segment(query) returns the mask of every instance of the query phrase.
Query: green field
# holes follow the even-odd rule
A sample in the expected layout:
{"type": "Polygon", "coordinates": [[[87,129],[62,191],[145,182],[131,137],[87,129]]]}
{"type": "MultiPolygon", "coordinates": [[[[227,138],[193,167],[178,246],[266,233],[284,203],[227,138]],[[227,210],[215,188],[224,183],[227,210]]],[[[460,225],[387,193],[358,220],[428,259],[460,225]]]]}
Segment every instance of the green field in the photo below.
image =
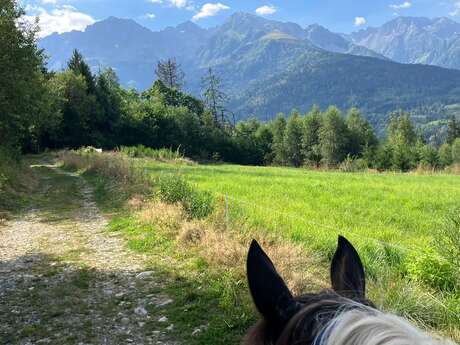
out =
{"type": "MultiPolygon", "coordinates": [[[[150,159],[128,158],[122,154],[94,155],[69,153],[63,158],[69,168],[74,161],[74,168],[87,173],[94,185],[99,203],[112,205],[115,200],[129,198],[129,189],[138,185],[143,185],[141,193],[154,212],[165,213],[162,201],[174,207],[177,202],[184,208],[184,222],[192,222],[186,227],[173,225],[162,231],[163,221],[155,220],[150,224],[133,210],[124,211],[112,221],[112,226],[123,232],[129,241],[137,241],[139,248],[164,258],[178,260],[182,268],[164,267],[166,271],[194,280],[198,274],[212,291],[206,307],[212,309],[216,319],[222,321],[221,312],[239,325],[231,335],[237,337],[244,333],[253,316],[251,312],[240,314],[241,305],[251,310],[247,297],[244,273],[244,253],[248,241],[253,238],[289,248],[295,260],[301,258],[303,252],[308,260],[300,265],[288,263],[296,283],[297,292],[327,286],[327,274],[316,272],[327,272],[339,233],[345,235],[357,247],[367,271],[369,297],[382,309],[413,320],[422,327],[439,332],[455,339],[460,339],[460,284],[458,235],[460,228],[459,198],[460,194],[460,176],[443,174],[351,173],[268,167],[256,167],[229,165],[198,165],[175,159],[167,163],[150,159]],[[204,201],[203,206],[213,204],[208,213],[197,223],[198,213],[190,213],[190,205],[198,205],[196,200],[204,201]],[[216,251],[224,257],[230,253],[220,247],[228,243],[229,248],[240,248],[228,256],[232,261],[222,262],[214,259],[216,251]],[[188,229],[194,229],[188,235],[192,242],[184,246],[181,235],[188,229]],[[445,247],[455,250],[448,254],[441,249],[445,239],[455,239],[445,247]],[[123,175],[134,176],[133,180],[118,181],[123,175]],[[114,185],[104,182],[104,178],[114,181],[114,185]],[[160,230],[152,233],[152,224],[160,230]],[[211,201],[204,191],[214,196],[211,201]],[[152,234],[159,237],[152,242],[152,234]],[[105,177],[99,181],[98,174],[105,177]],[[138,172],[131,175],[128,170],[138,172]],[[162,248],[166,242],[168,249],[162,248]]],[[[289,262],[291,256],[275,259],[275,263],[289,262]]],[[[178,288],[178,293],[183,294],[183,288],[178,288]]]]}
{"type": "Polygon", "coordinates": [[[445,259],[438,255],[440,230],[445,228],[452,216],[458,217],[460,196],[460,176],[441,174],[426,175],[394,173],[348,173],[287,168],[226,165],[207,165],[172,163],[165,163],[149,160],[138,160],[137,164],[152,177],[173,174],[183,176],[199,189],[212,192],[220,210],[224,210],[228,199],[228,223],[231,228],[246,232],[257,238],[264,238],[264,233],[271,232],[286,240],[298,243],[314,250],[324,258],[324,265],[327,266],[336,246],[337,234],[343,234],[356,246],[366,267],[370,285],[370,297],[379,302],[383,308],[418,320],[422,324],[451,329],[453,324],[456,330],[460,321],[460,296],[458,288],[458,269],[451,259],[445,259]]]}
{"type": "Polygon", "coordinates": [[[416,249],[428,246],[447,213],[459,205],[460,197],[460,177],[451,175],[380,174],[362,173],[320,172],[297,169],[265,167],[251,167],[231,165],[182,165],[143,161],[144,168],[155,174],[183,174],[200,188],[214,193],[218,199],[228,195],[230,220],[242,215],[252,226],[270,231],[277,231],[297,241],[306,241],[318,245],[330,240],[334,242],[338,233],[344,234],[356,241],[367,240],[377,243],[383,242],[391,244],[398,248],[416,249]]]}

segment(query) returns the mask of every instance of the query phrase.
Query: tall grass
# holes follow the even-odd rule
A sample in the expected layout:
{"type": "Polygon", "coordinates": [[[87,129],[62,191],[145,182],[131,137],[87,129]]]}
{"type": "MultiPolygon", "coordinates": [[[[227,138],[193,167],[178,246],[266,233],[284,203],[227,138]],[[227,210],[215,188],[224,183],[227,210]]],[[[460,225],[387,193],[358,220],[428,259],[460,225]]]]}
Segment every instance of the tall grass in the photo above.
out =
{"type": "Polygon", "coordinates": [[[133,161],[121,155],[112,152],[96,153],[82,149],[78,151],[61,151],[59,154],[59,159],[61,160],[65,167],[71,170],[83,170],[88,173],[92,173],[109,178],[113,181],[117,183],[132,184],[147,185],[149,180],[145,173],[140,169],[136,169],[133,161]]]}
{"type": "Polygon", "coordinates": [[[180,160],[185,158],[181,153],[179,147],[176,151],[169,148],[154,149],[141,145],[131,147],[121,146],[118,150],[129,157],[136,158],[150,158],[158,160],[167,161],[180,160]]]}
{"type": "Polygon", "coordinates": [[[83,149],[76,151],[62,151],[59,156],[65,168],[73,170],[78,170],[91,174],[109,179],[112,183],[125,186],[125,191],[129,186],[131,195],[137,192],[157,197],[161,200],[174,204],[180,204],[190,218],[202,219],[206,217],[214,211],[214,198],[210,192],[197,190],[194,186],[186,181],[179,175],[174,175],[150,176],[142,169],[137,166],[135,161],[117,152],[109,152],[99,153],[83,149]]]}
{"type": "Polygon", "coordinates": [[[22,161],[19,152],[14,150],[0,145],[0,220],[5,217],[6,219],[11,212],[16,212],[23,208],[26,202],[26,197],[29,191],[36,187],[36,182],[29,168],[22,161]]]}

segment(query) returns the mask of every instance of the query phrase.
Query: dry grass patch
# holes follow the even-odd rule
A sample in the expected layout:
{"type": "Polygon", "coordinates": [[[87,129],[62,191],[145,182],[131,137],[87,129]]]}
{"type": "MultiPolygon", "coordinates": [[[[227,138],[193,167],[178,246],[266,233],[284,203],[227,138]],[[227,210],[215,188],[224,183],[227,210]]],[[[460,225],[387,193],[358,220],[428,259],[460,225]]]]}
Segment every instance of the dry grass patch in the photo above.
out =
{"type": "Polygon", "coordinates": [[[142,169],[136,169],[134,162],[130,159],[118,153],[110,152],[98,153],[79,151],[70,151],[67,150],[59,152],[58,156],[66,168],[77,170],[82,170],[108,178],[117,183],[134,186],[138,186],[142,185],[147,186],[149,181],[142,169]]]}
{"type": "MultiPolygon", "coordinates": [[[[142,221],[158,225],[162,230],[174,235],[178,245],[185,251],[193,249],[208,262],[209,266],[220,271],[235,273],[241,280],[245,279],[246,256],[252,237],[234,229],[225,229],[212,222],[201,220],[186,220],[180,206],[168,204],[158,201],[153,201],[143,205],[143,209],[139,212],[139,216],[142,221]]],[[[319,256],[303,246],[289,243],[278,238],[271,237],[265,234],[263,239],[258,240],[273,261],[277,268],[292,290],[296,294],[312,291],[327,287],[327,274],[320,269],[324,266],[319,256]]]]}
{"type": "Polygon", "coordinates": [[[144,204],[144,207],[140,210],[138,214],[140,219],[146,223],[158,225],[162,230],[177,232],[181,227],[184,221],[185,217],[184,213],[182,209],[179,205],[173,205],[160,201],[151,201],[144,204]]]}

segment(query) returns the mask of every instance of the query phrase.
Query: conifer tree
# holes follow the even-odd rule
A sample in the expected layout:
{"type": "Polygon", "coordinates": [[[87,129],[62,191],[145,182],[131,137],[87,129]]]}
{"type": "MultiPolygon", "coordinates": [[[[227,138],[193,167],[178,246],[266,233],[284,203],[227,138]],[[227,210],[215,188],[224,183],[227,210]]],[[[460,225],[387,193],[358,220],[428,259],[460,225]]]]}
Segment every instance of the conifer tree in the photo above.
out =
{"type": "Polygon", "coordinates": [[[347,154],[346,149],[348,141],[348,130],[345,122],[341,115],[340,111],[335,107],[330,107],[324,115],[319,134],[322,159],[326,166],[335,166],[343,160],[347,154]]]}
{"type": "Polygon", "coordinates": [[[310,112],[310,113],[306,115],[304,119],[302,141],[302,154],[304,158],[306,163],[317,166],[320,164],[321,158],[320,147],[319,132],[321,125],[321,112],[318,106],[314,106],[310,112]]]}
{"type": "Polygon", "coordinates": [[[273,141],[272,148],[274,157],[272,162],[277,165],[286,165],[287,161],[287,154],[285,145],[285,141],[286,121],[283,113],[279,113],[273,123],[273,141]]]}
{"type": "Polygon", "coordinates": [[[88,93],[92,94],[96,94],[96,88],[95,79],[88,64],[86,62],[82,54],[76,49],[73,52],[71,57],[67,65],[69,70],[73,72],[74,74],[83,76],[85,80],[87,85],[87,89],[88,93]]]}
{"type": "Polygon", "coordinates": [[[181,68],[180,64],[176,60],[175,58],[169,58],[167,59],[158,61],[157,66],[155,73],[158,79],[162,81],[164,85],[171,89],[176,89],[180,90],[184,85],[184,81],[185,75],[181,68]]]}
{"type": "Polygon", "coordinates": [[[284,143],[286,150],[287,164],[297,167],[301,166],[303,162],[302,151],[302,136],[303,132],[302,127],[302,121],[300,115],[297,111],[293,111],[293,112],[289,117],[287,121],[285,134],[284,143]]]}
{"type": "Polygon", "coordinates": [[[235,122],[233,121],[228,121],[228,114],[230,114],[226,107],[229,100],[229,98],[222,90],[222,84],[221,80],[214,72],[210,67],[207,73],[202,79],[202,92],[204,100],[205,105],[208,110],[213,116],[216,123],[224,124],[230,122],[235,122]]]}

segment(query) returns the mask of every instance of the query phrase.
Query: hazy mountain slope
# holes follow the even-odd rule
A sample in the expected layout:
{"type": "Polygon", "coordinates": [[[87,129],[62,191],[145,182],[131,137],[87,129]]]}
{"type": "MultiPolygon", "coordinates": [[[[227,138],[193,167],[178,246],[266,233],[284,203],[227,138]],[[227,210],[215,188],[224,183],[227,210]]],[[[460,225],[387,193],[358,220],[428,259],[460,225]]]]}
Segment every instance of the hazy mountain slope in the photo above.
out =
{"type": "Polygon", "coordinates": [[[300,39],[306,38],[306,33],[298,24],[290,23],[284,23],[265,19],[261,17],[245,13],[239,12],[234,14],[219,27],[216,30],[212,36],[199,52],[197,57],[202,65],[210,65],[214,64],[222,59],[226,59],[237,50],[248,44],[255,42],[264,36],[270,33],[279,34],[289,37],[300,39]]]}
{"type": "Polygon", "coordinates": [[[395,61],[406,63],[418,63],[438,65],[445,67],[459,68],[460,64],[460,24],[447,18],[437,18],[433,19],[414,17],[399,17],[377,28],[370,28],[353,33],[349,36],[353,43],[365,47],[381,54],[395,61]]]}
{"type": "Polygon", "coordinates": [[[385,60],[389,60],[382,55],[375,52],[363,46],[359,46],[351,42],[344,37],[340,34],[334,33],[323,27],[317,24],[309,25],[305,30],[307,34],[306,38],[316,46],[325,50],[333,52],[350,54],[353,55],[366,56],[380,58],[385,60]]]}
{"type": "Polygon", "coordinates": [[[153,32],[132,20],[111,17],[87,27],[84,32],[74,31],[60,35],[54,34],[44,38],[40,42],[40,47],[44,48],[49,56],[49,67],[56,70],[64,68],[74,49],[80,50],[94,69],[109,66],[115,68],[123,84],[131,83],[140,89],[144,89],[150,86],[154,79],[154,69],[158,60],[173,56],[184,62],[189,62],[195,55],[200,46],[205,42],[209,34],[208,30],[203,29],[192,23],[187,22],[176,27],[169,27],[159,32],[153,32]]]}

